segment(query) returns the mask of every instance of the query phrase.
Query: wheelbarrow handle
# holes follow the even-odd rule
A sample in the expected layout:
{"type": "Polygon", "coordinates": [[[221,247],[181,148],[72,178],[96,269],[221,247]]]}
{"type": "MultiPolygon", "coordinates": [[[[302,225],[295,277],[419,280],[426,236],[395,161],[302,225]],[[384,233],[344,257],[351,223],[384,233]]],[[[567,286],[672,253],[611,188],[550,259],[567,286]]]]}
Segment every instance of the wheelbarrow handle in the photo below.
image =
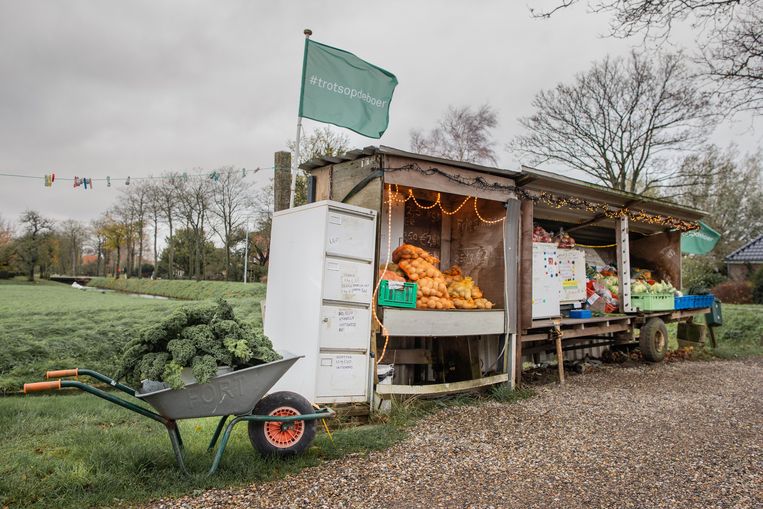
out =
{"type": "Polygon", "coordinates": [[[60,379],[55,381],[43,382],[29,383],[25,383],[23,389],[24,393],[26,394],[30,392],[38,392],[52,390],[56,390],[61,389],[61,383],[60,379]]]}
{"type": "Polygon", "coordinates": [[[94,378],[99,381],[108,384],[114,388],[126,393],[131,396],[135,396],[135,390],[130,387],[120,383],[113,379],[96,371],[84,368],[75,368],[71,369],[67,369],[47,371],[44,378],[50,379],[68,377],[81,377],[85,376],[94,378]]]}
{"type": "Polygon", "coordinates": [[[79,373],[78,367],[73,369],[68,369],[47,371],[44,377],[48,379],[55,378],[59,378],[71,376],[77,377],[79,373]]]}

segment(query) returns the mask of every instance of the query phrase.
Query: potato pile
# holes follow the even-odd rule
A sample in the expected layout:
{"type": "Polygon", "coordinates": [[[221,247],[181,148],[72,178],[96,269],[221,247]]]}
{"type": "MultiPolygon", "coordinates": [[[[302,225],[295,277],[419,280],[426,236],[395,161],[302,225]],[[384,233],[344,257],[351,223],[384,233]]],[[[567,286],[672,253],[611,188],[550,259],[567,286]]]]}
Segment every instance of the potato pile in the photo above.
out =
{"type": "Polygon", "coordinates": [[[454,305],[458,309],[492,309],[493,303],[484,298],[483,292],[474,282],[471,277],[463,276],[460,266],[454,266],[442,273],[447,283],[448,293],[452,297],[454,305]]]}
{"type": "Polygon", "coordinates": [[[395,249],[392,254],[392,258],[393,262],[398,263],[403,259],[410,260],[421,259],[433,265],[438,264],[440,260],[421,248],[408,244],[403,244],[395,249]]]}
{"type": "Polygon", "coordinates": [[[437,258],[420,248],[409,244],[402,244],[392,254],[392,259],[405,274],[407,279],[418,284],[417,293],[417,308],[426,309],[453,309],[454,305],[448,293],[447,285],[442,273],[436,266],[439,262],[437,258]]]}
{"type": "Polygon", "coordinates": [[[399,266],[406,274],[410,280],[415,282],[422,278],[442,278],[442,273],[431,263],[421,258],[411,260],[407,259],[400,259],[399,266]]]}
{"type": "Polygon", "coordinates": [[[392,256],[393,264],[388,265],[388,271],[380,276],[384,279],[395,280],[396,276],[403,275],[410,281],[418,283],[416,307],[420,309],[492,309],[494,304],[483,297],[483,293],[470,277],[464,276],[459,266],[453,266],[442,273],[437,267],[440,261],[435,257],[423,249],[409,244],[403,244],[393,251],[392,256]]]}

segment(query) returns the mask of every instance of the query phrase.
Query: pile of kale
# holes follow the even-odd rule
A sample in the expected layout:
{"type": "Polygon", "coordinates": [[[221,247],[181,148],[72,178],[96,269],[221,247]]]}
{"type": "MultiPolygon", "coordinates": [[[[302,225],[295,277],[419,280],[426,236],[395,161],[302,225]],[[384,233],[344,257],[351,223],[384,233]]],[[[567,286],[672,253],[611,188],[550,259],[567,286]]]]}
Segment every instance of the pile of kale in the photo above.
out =
{"type": "Polygon", "coordinates": [[[190,367],[198,383],[206,383],[216,375],[218,366],[230,366],[237,369],[279,360],[281,356],[273,350],[272,343],[264,334],[250,325],[237,320],[229,303],[221,299],[215,303],[183,307],[176,310],[160,323],[142,329],[136,338],[126,344],[116,380],[123,379],[134,386],[140,386],[143,380],[162,381],[174,389],[182,388],[184,384],[181,378],[183,367],[190,367]]]}

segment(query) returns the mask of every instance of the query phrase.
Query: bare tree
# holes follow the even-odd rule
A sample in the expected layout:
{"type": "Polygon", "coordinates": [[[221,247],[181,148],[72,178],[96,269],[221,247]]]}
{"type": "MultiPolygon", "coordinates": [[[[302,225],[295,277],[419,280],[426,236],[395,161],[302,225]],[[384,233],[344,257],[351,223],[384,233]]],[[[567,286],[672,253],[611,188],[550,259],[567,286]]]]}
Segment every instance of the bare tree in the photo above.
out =
{"type": "Polygon", "coordinates": [[[159,226],[162,216],[162,210],[163,201],[160,181],[152,181],[147,184],[147,214],[152,224],[153,230],[153,265],[152,278],[155,278],[158,272],[158,263],[159,259],[158,248],[158,236],[159,226]]]}
{"type": "Polygon", "coordinates": [[[105,271],[106,262],[104,254],[106,238],[105,234],[106,222],[103,215],[102,217],[95,219],[90,222],[90,232],[91,238],[94,243],[94,247],[96,254],[96,269],[95,274],[105,276],[106,272],[105,271]]]}
{"type": "Polygon", "coordinates": [[[718,32],[713,41],[702,43],[700,59],[706,69],[705,73],[716,85],[716,91],[729,111],[751,111],[763,114],[763,10],[750,8],[748,15],[718,32]]]}
{"type": "Polygon", "coordinates": [[[80,222],[72,219],[68,219],[60,223],[57,229],[61,242],[61,261],[68,260],[71,268],[71,274],[75,277],[78,273],[78,269],[81,259],[83,244],[87,237],[87,231],[84,225],[80,222]]]}
{"type": "Polygon", "coordinates": [[[488,163],[497,164],[496,155],[493,147],[494,143],[491,139],[490,130],[497,126],[497,113],[486,103],[473,112],[470,106],[457,107],[450,106],[436,128],[425,134],[420,130],[411,130],[410,135],[410,142],[411,148],[414,152],[474,163],[488,163]]]}
{"type": "Polygon", "coordinates": [[[217,220],[212,227],[223,243],[225,251],[226,281],[231,279],[232,268],[231,255],[235,242],[240,242],[238,232],[245,223],[247,216],[246,211],[252,206],[251,183],[244,178],[243,170],[230,167],[226,167],[216,170],[217,178],[212,184],[211,203],[210,211],[217,220]]]}
{"type": "MultiPolygon", "coordinates": [[[[763,32],[763,4],[758,0],[588,0],[587,5],[593,12],[611,14],[611,36],[624,38],[639,34],[644,36],[645,41],[652,40],[660,43],[668,38],[674,26],[682,22],[689,22],[696,33],[695,42],[698,49],[695,60],[703,65],[702,74],[716,83],[719,94],[724,98],[728,111],[751,110],[759,112],[763,111],[763,32]]],[[[547,18],[560,10],[583,2],[579,0],[557,0],[553,8],[542,11],[531,10],[534,16],[547,18]]]]}
{"type": "Polygon", "coordinates": [[[168,224],[169,236],[167,240],[168,260],[168,278],[173,280],[174,274],[174,244],[173,240],[174,234],[174,219],[179,213],[179,190],[184,179],[183,176],[176,173],[170,173],[163,175],[161,183],[157,189],[157,199],[161,212],[162,219],[168,224]]]}
{"type": "Polygon", "coordinates": [[[104,238],[104,249],[115,251],[116,255],[112,273],[114,277],[120,276],[121,256],[122,247],[127,241],[127,226],[122,221],[115,219],[115,212],[107,212],[102,216],[100,226],[102,234],[104,238]]]}
{"type": "Polygon", "coordinates": [[[734,144],[723,151],[712,145],[704,148],[701,152],[689,155],[681,162],[686,169],[685,173],[696,175],[695,177],[678,179],[676,183],[682,192],[674,199],[680,203],[708,211],[708,216],[703,220],[721,234],[721,239],[715,251],[721,258],[739,246],[763,233],[763,185],[763,154],[759,152],[753,155],[743,156],[734,144]]]}
{"type": "MultiPolygon", "coordinates": [[[[150,187],[148,182],[144,181],[139,181],[124,190],[121,199],[121,208],[123,217],[129,217],[128,236],[130,242],[129,261],[130,270],[134,269],[135,255],[137,250],[137,271],[138,278],[142,278],[142,272],[145,232],[146,221],[149,209],[150,187]],[[137,249],[135,247],[135,241],[137,241],[137,249]]],[[[128,271],[128,278],[130,274],[128,271]]]]}
{"type": "Polygon", "coordinates": [[[507,148],[537,164],[548,162],[560,163],[570,168],[578,169],[611,188],[637,193],[641,193],[672,185],[679,172],[664,161],[666,156],[695,147],[704,140],[715,120],[707,100],[693,84],[679,55],[662,55],[652,60],[634,52],[627,58],[607,58],[593,65],[589,71],[578,75],[572,85],[559,84],[553,89],[539,92],[533,100],[534,114],[519,120],[529,133],[514,138],[507,148]]]}
{"type": "MultiPolygon", "coordinates": [[[[48,238],[54,227],[54,222],[50,219],[41,216],[37,211],[27,210],[22,215],[19,222],[23,231],[23,235],[19,240],[17,244],[17,252],[21,260],[29,281],[34,281],[35,268],[41,260],[45,258],[46,245],[48,238]]],[[[41,266],[41,276],[44,271],[41,266]]]]}
{"type": "Polygon", "coordinates": [[[255,197],[255,229],[249,237],[250,251],[256,262],[258,264],[264,267],[269,262],[270,243],[274,200],[273,189],[273,179],[265,188],[259,190],[255,197]]]}
{"type": "Polygon", "coordinates": [[[14,229],[12,224],[9,220],[5,220],[0,214],[0,246],[10,242],[13,237],[13,233],[14,229]]]}
{"type": "MultiPolygon", "coordinates": [[[[310,135],[301,137],[300,142],[300,159],[297,164],[300,165],[312,159],[325,156],[332,157],[342,154],[350,150],[350,139],[346,134],[333,130],[329,125],[324,127],[315,129],[310,135]]],[[[307,203],[307,179],[305,174],[302,170],[298,170],[295,188],[295,206],[299,206],[307,203]]],[[[296,144],[294,140],[287,141],[287,145],[294,155],[296,144]]]]}
{"type": "Polygon", "coordinates": [[[15,260],[16,256],[14,242],[14,226],[10,221],[6,220],[0,215],[0,271],[8,271],[12,269],[15,264],[15,260]]]}
{"type": "Polygon", "coordinates": [[[208,178],[194,178],[179,180],[178,199],[179,209],[186,227],[193,233],[192,263],[190,265],[193,273],[188,275],[197,279],[203,279],[206,275],[206,253],[205,244],[207,240],[206,225],[208,227],[209,211],[212,193],[211,185],[212,181],[208,178]]]}
{"type": "MultiPolygon", "coordinates": [[[[300,140],[300,158],[299,165],[314,158],[324,156],[336,156],[345,152],[349,149],[350,144],[350,140],[348,136],[341,132],[333,130],[330,126],[326,126],[314,129],[308,136],[302,136],[300,140]]],[[[290,140],[286,144],[293,153],[297,145],[294,140],[290,140]]]]}

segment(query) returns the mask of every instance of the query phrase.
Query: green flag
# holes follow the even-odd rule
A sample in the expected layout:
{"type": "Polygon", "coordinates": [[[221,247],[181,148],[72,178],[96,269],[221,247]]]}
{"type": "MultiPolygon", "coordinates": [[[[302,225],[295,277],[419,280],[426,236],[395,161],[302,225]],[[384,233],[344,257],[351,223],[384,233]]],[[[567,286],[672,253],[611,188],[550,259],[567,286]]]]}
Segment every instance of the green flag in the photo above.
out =
{"type": "Polygon", "coordinates": [[[681,251],[686,254],[707,254],[714,248],[721,236],[720,234],[705,224],[700,221],[700,229],[686,232],[681,235],[681,251]]]}
{"type": "Polygon", "coordinates": [[[380,138],[388,127],[389,108],[394,90],[398,82],[394,74],[360,59],[351,53],[306,39],[300,100],[299,116],[344,127],[371,138],[380,138]]]}

